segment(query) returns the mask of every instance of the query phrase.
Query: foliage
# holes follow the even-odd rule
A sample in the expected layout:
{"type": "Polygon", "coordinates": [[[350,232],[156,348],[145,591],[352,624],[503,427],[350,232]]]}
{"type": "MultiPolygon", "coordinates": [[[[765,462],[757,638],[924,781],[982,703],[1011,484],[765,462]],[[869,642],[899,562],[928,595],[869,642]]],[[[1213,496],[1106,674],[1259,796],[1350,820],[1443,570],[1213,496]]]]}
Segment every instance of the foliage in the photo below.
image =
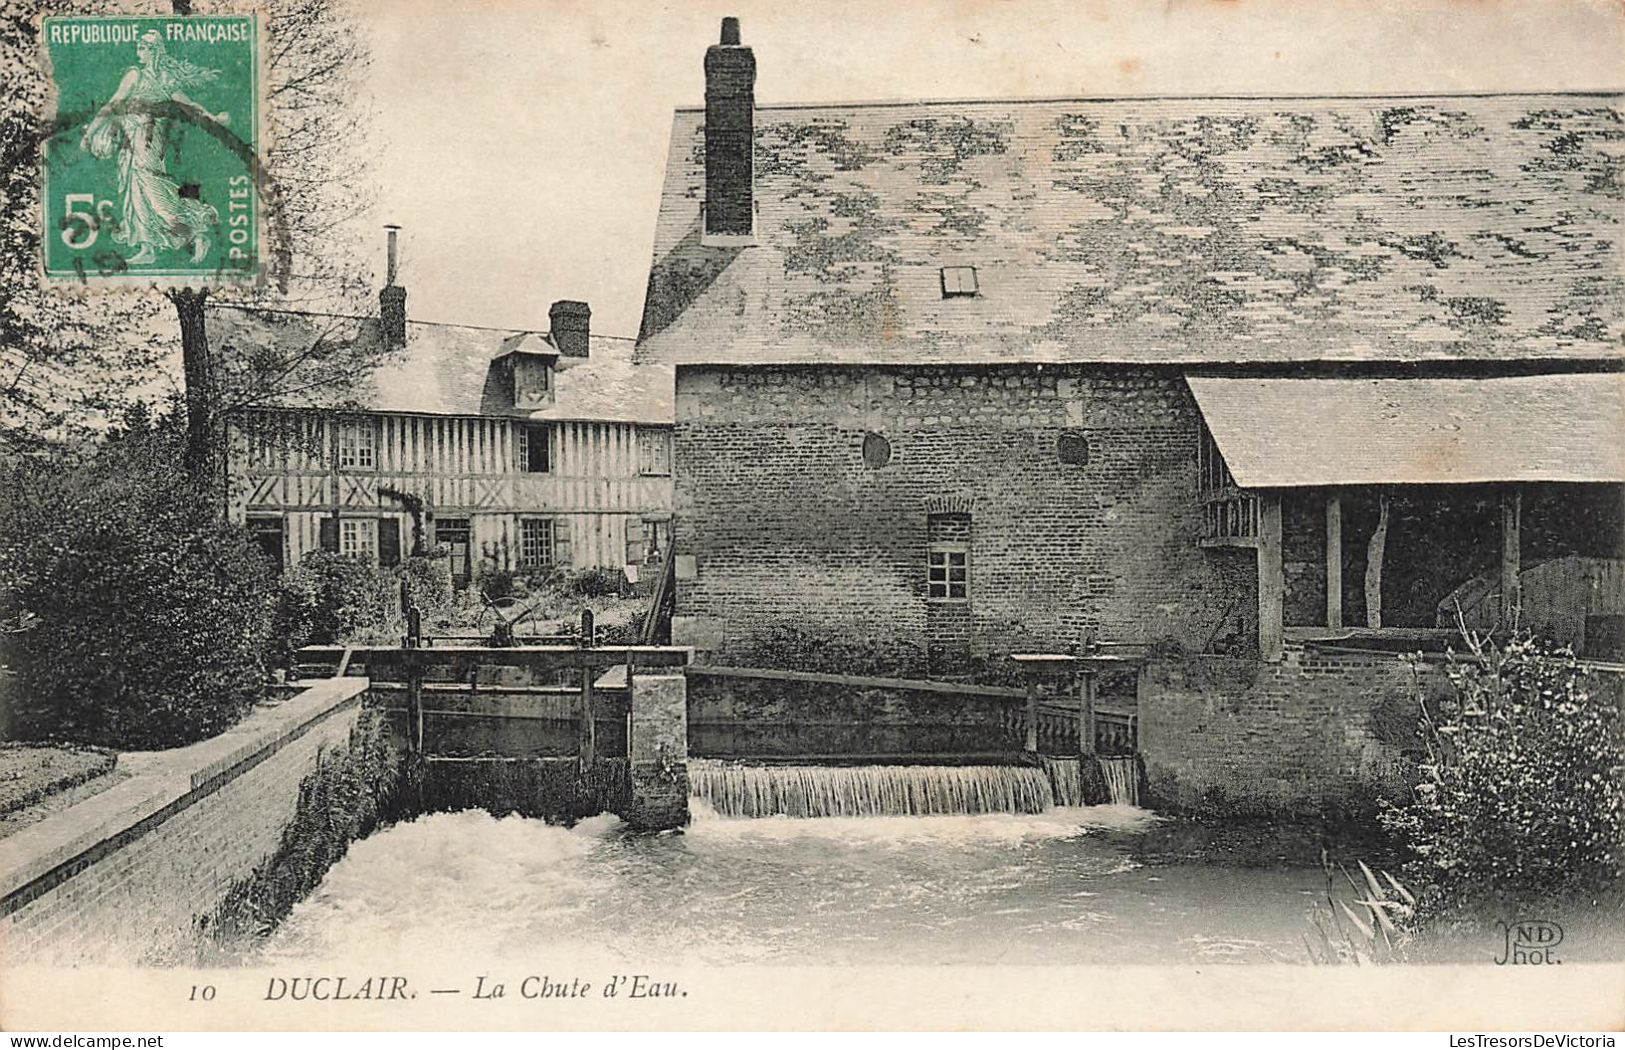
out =
{"type": "Polygon", "coordinates": [[[363,559],[324,550],[308,551],[287,575],[279,605],[278,622],[304,626],[306,644],[336,644],[357,640],[360,635],[379,632],[393,622],[398,605],[398,585],[392,575],[363,559]]]}
{"type": "Polygon", "coordinates": [[[1383,964],[1403,961],[1415,935],[1417,900],[1405,885],[1384,870],[1379,878],[1364,861],[1357,862],[1363,877],[1363,886],[1342,865],[1334,865],[1323,849],[1322,864],[1326,879],[1324,905],[1310,914],[1313,933],[1304,935],[1305,948],[1313,964],[1383,964]],[[1355,895],[1352,902],[1337,897],[1335,875],[1340,873],[1355,895]]]}
{"type": "Polygon", "coordinates": [[[452,604],[453,593],[449,551],[442,549],[432,555],[407,557],[397,572],[404,589],[407,602],[416,606],[425,618],[439,614],[452,604]]]}
{"type": "Polygon", "coordinates": [[[265,560],[245,531],[222,522],[217,507],[191,488],[178,467],[179,439],[172,429],[121,431],[102,446],[78,455],[60,452],[20,456],[0,472],[0,618],[28,622],[32,626],[11,636],[8,650],[15,661],[13,731],[25,738],[69,740],[121,748],[160,748],[186,743],[221,731],[241,717],[263,693],[273,588],[265,560]]]}
{"type": "Polygon", "coordinates": [[[805,627],[785,622],[777,622],[760,628],[748,638],[730,646],[729,662],[750,666],[788,670],[896,677],[924,677],[925,668],[924,653],[905,648],[885,652],[874,648],[872,638],[858,638],[855,642],[847,632],[805,627]]]}
{"type": "Polygon", "coordinates": [[[626,578],[622,570],[605,568],[576,569],[563,572],[561,582],[565,590],[572,595],[589,598],[619,595],[626,585],[626,578]]]}
{"type": "Polygon", "coordinates": [[[1569,649],[1548,649],[1527,638],[1516,638],[1500,648],[1469,634],[1467,655],[1453,654],[1447,670],[1454,693],[1431,710],[1423,704],[1421,731],[1426,754],[1412,798],[1402,804],[1386,806],[1382,824],[1402,838],[1412,857],[1405,874],[1421,891],[1423,911],[1430,916],[1458,912],[1468,905],[1494,899],[1529,900],[1570,890],[1597,891],[1618,883],[1625,866],[1625,730],[1621,722],[1616,683],[1605,684],[1581,665],[1569,649]]]}
{"type": "Polygon", "coordinates": [[[318,754],[315,769],[301,782],[298,803],[292,820],[284,829],[278,849],[246,879],[230,887],[214,914],[199,920],[201,931],[229,951],[239,948],[242,938],[267,935],[321,880],[330,867],[343,856],[351,842],[364,837],[395,817],[396,791],[401,764],[398,750],[390,743],[383,713],[365,708],[343,749],[325,749],[318,754]]]}

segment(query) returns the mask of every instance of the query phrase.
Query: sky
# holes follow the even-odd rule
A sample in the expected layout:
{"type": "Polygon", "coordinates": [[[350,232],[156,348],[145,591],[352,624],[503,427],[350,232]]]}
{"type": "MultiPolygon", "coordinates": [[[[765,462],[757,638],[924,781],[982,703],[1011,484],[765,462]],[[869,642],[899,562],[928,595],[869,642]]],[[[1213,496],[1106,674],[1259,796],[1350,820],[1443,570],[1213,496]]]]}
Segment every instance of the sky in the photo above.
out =
{"type": "Polygon", "coordinates": [[[980,0],[636,2],[617,0],[405,0],[361,5],[356,14],[371,42],[378,199],[372,213],[355,221],[382,284],[385,222],[401,224],[401,277],[413,319],[546,330],[548,305],[558,299],[587,299],[597,334],[637,334],[673,109],[703,101],[702,59],[724,15],[737,15],[758,63],[758,103],[892,99],[1060,97],[1143,94],[1431,92],[1485,90],[1578,90],[1625,87],[1625,6],[1618,0],[1346,0],[980,0]]]}

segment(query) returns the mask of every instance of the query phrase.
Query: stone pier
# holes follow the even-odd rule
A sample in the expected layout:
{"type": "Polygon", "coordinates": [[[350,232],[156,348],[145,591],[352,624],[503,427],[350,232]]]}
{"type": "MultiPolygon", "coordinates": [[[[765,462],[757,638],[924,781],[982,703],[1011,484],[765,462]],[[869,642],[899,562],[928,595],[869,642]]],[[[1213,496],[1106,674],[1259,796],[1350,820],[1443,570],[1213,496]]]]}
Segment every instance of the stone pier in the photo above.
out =
{"type": "Polygon", "coordinates": [[[687,757],[687,683],[683,674],[634,675],[630,693],[629,774],[630,797],[625,818],[632,826],[646,830],[665,830],[683,827],[689,822],[687,757]]]}

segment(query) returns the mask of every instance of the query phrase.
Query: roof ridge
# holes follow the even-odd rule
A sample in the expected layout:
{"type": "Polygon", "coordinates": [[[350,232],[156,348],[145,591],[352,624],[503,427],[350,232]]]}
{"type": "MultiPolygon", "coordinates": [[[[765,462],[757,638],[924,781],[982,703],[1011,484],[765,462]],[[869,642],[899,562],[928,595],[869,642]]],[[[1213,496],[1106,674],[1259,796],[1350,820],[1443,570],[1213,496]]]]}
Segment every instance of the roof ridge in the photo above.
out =
{"type": "MultiPolygon", "coordinates": [[[[755,110],[839,109],[919,107],[949,105],[1034,105],[1068,103],[1181,101],[1304,101],[1433,99],[1438,98],[1519,98],[1625,96],[1625,86],[1587,89],[1479,90],[1471,89],[1431,91],[1296,93],[1260,92],[1113,94],[1090,96],[1038,96],[952,97],[910,99],[822,100],[756,104],[755,110]]],[[[675,106],[675,112],[704,112],[704,104],[675,106]]]]}

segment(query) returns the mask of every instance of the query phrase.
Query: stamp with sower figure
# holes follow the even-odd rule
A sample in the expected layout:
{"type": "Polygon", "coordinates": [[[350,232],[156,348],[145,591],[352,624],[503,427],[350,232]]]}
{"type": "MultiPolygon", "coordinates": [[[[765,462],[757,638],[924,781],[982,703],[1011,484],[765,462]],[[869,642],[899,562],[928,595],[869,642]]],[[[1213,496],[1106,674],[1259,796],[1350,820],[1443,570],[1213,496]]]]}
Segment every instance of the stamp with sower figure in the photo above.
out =
{"type": "Polygon", "coordinates": [[[239,282],[257,275],[262,257],[258,157],[261,128],[260,41],[255,14],[184,16],[46,18],[41,31],[56,108],[43,159],[42,255],[46,276],[76,283],[126,283],[158,280],[195,286],[239,282]]]}

